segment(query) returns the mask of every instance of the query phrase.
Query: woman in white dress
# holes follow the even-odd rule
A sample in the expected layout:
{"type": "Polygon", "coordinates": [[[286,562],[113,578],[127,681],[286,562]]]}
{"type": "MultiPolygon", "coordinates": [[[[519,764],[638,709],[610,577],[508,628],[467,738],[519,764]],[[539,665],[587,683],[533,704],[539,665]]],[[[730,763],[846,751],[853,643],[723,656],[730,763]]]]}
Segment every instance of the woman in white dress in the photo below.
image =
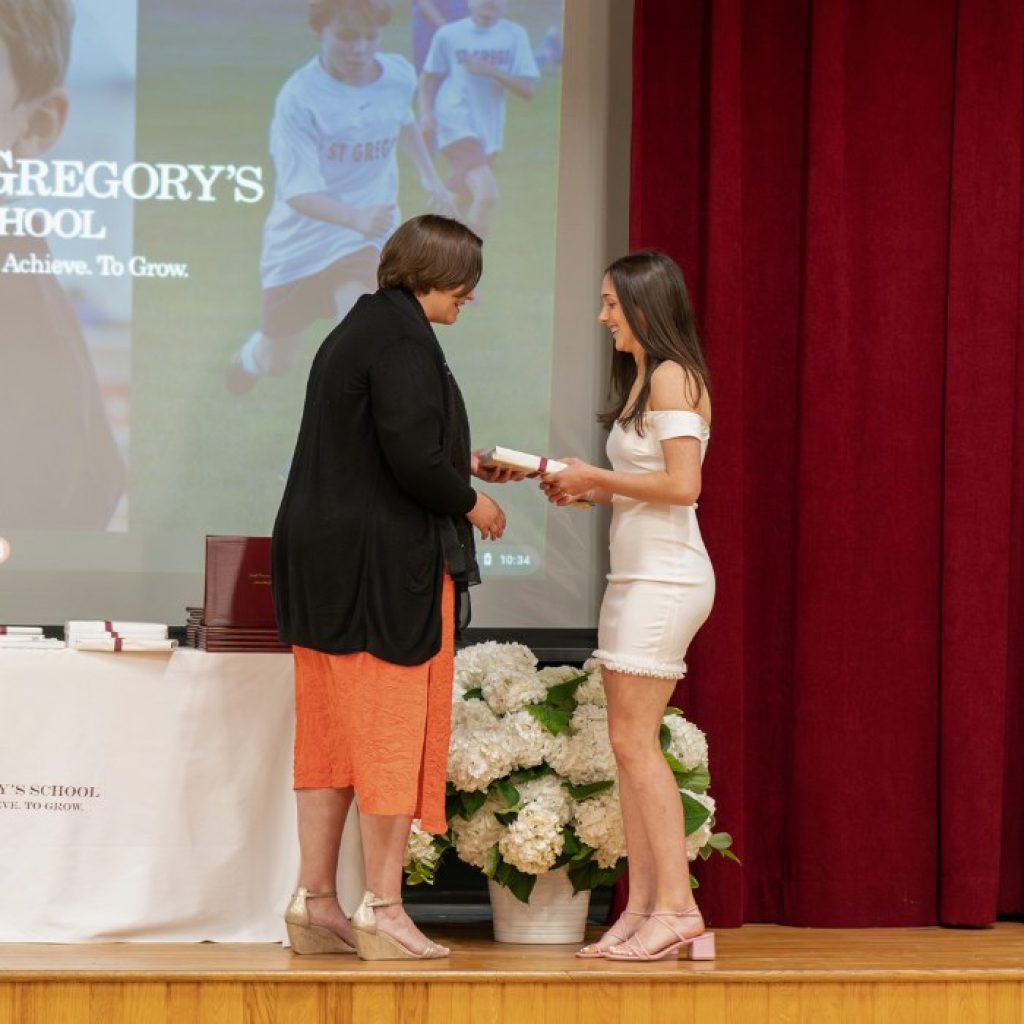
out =
{"type": "Polygon", "coordinates": [[[582,497],[612,506],[608,584],[600,613],[597,651],[608,701],[609,733],[619,772],[619,788],[629,861],[628,907],[604,936],[578,954],[621,960],[662,959],[686,950],[692,958],[714,958],[714,947],[690,888],[683,811],[677,786],[659,745],[660,721],[678,680],[686,673],[684,658],[690,642],[712,609],[715,576],[699,530],[696,514],[702,464],[710,432],[711,409],[708,372],[699,344],[685,282],[678,266],[662,252],[646,251],[625,256],[610,265],[602,281],[600,322],[609,329],[613,340],[612,407],[600,418],[611,429],[606,448],[612,469],[599,468],[573,458],[562,472],[545,474],[542,485],[551,501],[563,505],[582,497]]]}

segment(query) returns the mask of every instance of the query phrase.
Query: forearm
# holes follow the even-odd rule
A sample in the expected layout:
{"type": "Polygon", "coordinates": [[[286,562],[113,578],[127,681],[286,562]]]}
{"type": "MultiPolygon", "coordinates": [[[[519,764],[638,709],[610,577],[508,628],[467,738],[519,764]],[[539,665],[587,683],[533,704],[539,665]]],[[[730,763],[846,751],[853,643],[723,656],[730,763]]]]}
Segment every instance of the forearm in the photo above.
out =
{"type": "Polygon", "coordinates": [[[531,100],[536,91],[537,83],[533,78],[514,76],[498,68],[492,67],[489,74],[507,90],[525,100],[531,100]]]}
{"type": "Polygon", "coordinates": [[[440,78],[435,75],[424,73],[420,78],[418,97],[418,102],[421,118],[432,121],[434,116],[434,104],[440,78]]]}
{"type": "MultiPolygon", "coordinates": [[[[676,477],[664,471],[641,473],[624,473],[592,466],[590,474],[595,495],[607,494],[609,503],[612,495],[619,495],[645,502],[686,506],[695,504],[700,494],[700,481],[676,477]]],[[[599,496],[592,500],[599,501],[599,496]]]]}
{"type": "Polygon", "coordinates": [[[418,0],[417,6],[423,15],[437,27],[440,27],[446,24],[446,20],[434,3],[430,0],[418,0]]]}
{"type": "Polygon", "coordinates": [[[399,144],[417,170],[422,187],[428,189],[442,185],[439,177],[425,145],[421,131],[415,123],[403,126],[399,134],[399,144]]]}
{"type": "Polygon", "coordinates": [[[305,216],[346,227],[352,227],[356,212],[355,208],[336,199],[327,193],[308,193],[288,199],[288,205],[305,216]]]}
{"type": "Polygon", "coordinates": [[[424,506],[439,514],[464,515],[473,509],[477,499],[477,492],[461,478],[443,452],[425,453],[419,457],[411,457],[411,453],[403,446],[398,450],[393,445],[391,451],[385,450],[387,461],[400,488],[424,506]]]}

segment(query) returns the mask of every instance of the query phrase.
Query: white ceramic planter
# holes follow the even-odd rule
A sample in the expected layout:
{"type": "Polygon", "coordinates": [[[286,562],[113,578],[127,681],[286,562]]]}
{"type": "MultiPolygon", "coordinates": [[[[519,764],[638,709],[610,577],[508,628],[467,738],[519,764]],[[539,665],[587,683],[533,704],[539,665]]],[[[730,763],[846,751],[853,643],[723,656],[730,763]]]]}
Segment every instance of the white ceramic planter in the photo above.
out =
{"type": "Polygon", "coordinates": [[[489,889],[495,940],[499,942],[547,944],[579,944],[583,941],[590,899],[589,889],[574,895],[565,868],[539,874],[528,904],[522,903],[504,887],[489,880],[489,889]]]}

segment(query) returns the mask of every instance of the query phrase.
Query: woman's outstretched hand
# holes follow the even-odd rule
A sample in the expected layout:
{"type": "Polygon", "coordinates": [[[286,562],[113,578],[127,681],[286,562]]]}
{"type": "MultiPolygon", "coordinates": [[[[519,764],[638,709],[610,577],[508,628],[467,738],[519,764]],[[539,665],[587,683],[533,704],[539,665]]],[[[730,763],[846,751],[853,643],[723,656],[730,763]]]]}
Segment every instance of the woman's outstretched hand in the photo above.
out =
{"type": "Polygon", "coordinates": [[[566,463],[566,469],[544,473],[541,477],[541,488],[551,502],[557,505],[567,505],[581,499],[586,499],[596,485],[592,475],[594,467],[576,458],[568,457],[557,460],[566,463]]]}
{"type": "Polygon", "coordinates": [[[478,491],[475,505],[466,516],[470,523],[479,529],[482,539],[487,540],[497,540],[502,536],[506,523],[505,515],[500,507],[488,496],[478,491]]]}

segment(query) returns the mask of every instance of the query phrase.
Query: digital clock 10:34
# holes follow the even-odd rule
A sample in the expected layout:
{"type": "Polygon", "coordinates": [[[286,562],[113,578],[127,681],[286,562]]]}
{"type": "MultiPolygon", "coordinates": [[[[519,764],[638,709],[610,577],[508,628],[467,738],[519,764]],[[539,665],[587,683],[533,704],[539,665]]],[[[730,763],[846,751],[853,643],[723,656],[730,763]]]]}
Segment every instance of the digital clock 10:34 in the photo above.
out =
{"type": "Polygon", "coordinates": [[[537,571],[539,560],[536,552],[525,545],[508,546],[500,545],[490,545],[478,555],[481,567],[484,572],[506,575],[510,574],[521,575],[531,574],[537,571]]]}

